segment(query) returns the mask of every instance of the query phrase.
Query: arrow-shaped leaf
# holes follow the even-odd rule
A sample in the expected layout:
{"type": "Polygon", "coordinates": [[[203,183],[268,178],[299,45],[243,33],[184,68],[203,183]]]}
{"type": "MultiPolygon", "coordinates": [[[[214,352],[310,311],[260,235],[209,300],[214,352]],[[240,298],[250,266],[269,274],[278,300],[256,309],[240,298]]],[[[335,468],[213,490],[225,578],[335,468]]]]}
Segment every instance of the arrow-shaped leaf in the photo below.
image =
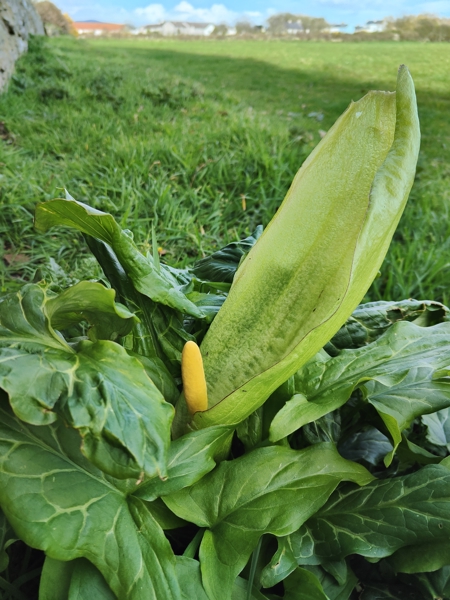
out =
{"type": "Polygon", "coordinates": [[[45,304],[45,310],[53,329],[60,330],[67,328],[82,321],[86,321],[92,326],[89,332],[89,337],[94,341],[98,339],[115,340],[120,336],[125,336],[130,332],[138,320],[126,307],[115,302],[115,291],[107,288],[100,284],[93,282],[83,281],[56,295],[47,294],[48,298],[45,304]]]}
{"type": "Polygon", "coordinates": [[[449,310],[446,306],[434,301],[421,301],[410,299],[398,302],[390,301],[381,301],[362,304],[355,309],[351,316],[325,347],[325,350],[333,356],[337,354],[343,349],[356,348],[368,345],[377,339],[391,326],[396,322],[406,320],[422,326],[430,326],[448,320],[449,310]]]}
{"type": "Polygon", "coordinates": [[[383,480],[374,481],[361,488],[346,486],[336,491],[322,508],[304,524],[299,531],[290,536],[290,548],[299,564],[318,564],[325,561],[339,560],[351,554],[359,554],[366,557],[377,559],[391,555],[399,549],[431,543],[447,542],[450,534],[450,471],[439,464],[425,467],[410,475],[383,480]]]}
{"type": "Polygon", "coordinates": [[[205,533],[200,548],[200,557],[204,587],[212,600],[226,600],[230,598],[233,582],[245,565],[259,538],[265,533],[286,535],[296,529],[325,502],[341,480],[350,480],[362,485],[371,480],[372,476],[361,466],[341,458],[332,444],[318,444],[300,452],[280,447],[270,447],[255,450],[236,460],[222,462],[217,468],[191,487],[164,498],[165,503],[179,516],[208,529],[205,533]]]}
{"type": "Polygon", "coordinates": [[[148,501],[152,501],[158,497],[169,495],[195,483],[214,468],[216,463],[214,459],[217,453],[231,435],[232,429],[226,426],[217,426],[186,434],[171,443],[168,456],[167,475],[166,479],[153,478],[139,487],[136,492],[136,496],[148,501]]]}
{"type": "Polygon", "coordinates": [[[83,452],[98,466],[115,477],[139,477],[142,472],[150,477],[165,473],[173,410],[147,375],[141,363],[130,355],[119,345],[111,341],[81,342],[74,348],[68,345],[52,327],[45,309],[47,300],[45,293],[39,286],[28,285],[20,293],[0,298],[0,386],[8,393],[13,410],[23,421],[37,425],[44,425],[55,421],[60,413],[70,426],[79,430],[83,439],[83,452]]]}
{"type": "Polygon", "coordinates": [[[86,558],[97,567],[117,597],[129,600],[180,600],[180,593],[175,574],[175,557],[163,532],[140,499],[125,496],[126,486],[107,478],[84,458],[79,451],[80,441],[79,434],[58,422],[45,427],[35,427],[26,425],[11,414],[6,401],[3,396],[0,411],[0,440],[2,451],[0,458],[0,505],[17,534],[30,546],[44,550],[48,556],[61,561],[70,561],[80,557],[86,558]]]}
{"type": "Polygon", "coordinates": [[[69,196],[66,200],[58,199],[39,204],[36,209],[35,218],[35,225],[37,230],[43,232],[54,226],[69,226],[106,243],[112,248],[122,266],[138,291],[155,301],[196,317],[201,317],[202,313],[194,304],[187,299],[178,283],[168,270],[156,265],[151,256],[144,256],[138,249],[129,232],[122,230],[111,215],[100,211],[75,200],[69,196]]]}
{"type": "Polygon", "coordinates": [[[344,404],[356,388],[360,388],[367,399],[379,412],[392,436],[396,448],[401,440],[401,433],[417,416],[437,411],[450,405],[450,380],[445,369],[450,363],[450,322],[424,328],[405,321],[394,325],[380,338],[368,346],[354,350],[343,350],[337,357],[327,360],[320,356],[303,367],[295,377],[295,394],[275,416],[270,429],[271,441],[276,441],[344,404]]]}

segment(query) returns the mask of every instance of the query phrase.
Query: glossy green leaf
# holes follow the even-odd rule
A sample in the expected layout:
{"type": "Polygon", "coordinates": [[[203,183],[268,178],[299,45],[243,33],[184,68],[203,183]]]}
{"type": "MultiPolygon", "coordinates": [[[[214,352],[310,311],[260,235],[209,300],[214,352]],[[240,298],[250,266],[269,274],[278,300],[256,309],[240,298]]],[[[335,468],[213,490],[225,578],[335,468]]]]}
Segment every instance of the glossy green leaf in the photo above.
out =
{"type": "Polygon", "coordinates": [[[433,542],[408,546],[401,548],[390,557],[386,559],[388,563],[395,572],[406,573],[411,573],[432,572],[450,564],[450,540],[440,542],[433,542]]]}
{"type": "Polygon", "coordinates": [[[93,600],[117,600],[116,596],[110,589],[102,575],[94,565],[85,559],[81,558],[72,561],[64,562],[47,557],[45,561],[40,580],[39,595],[39,600],[93,600]]]}
{"type": "Polygon", "coordinates": [[[427,440],[433,445],[445,447],[450,452],[450,409],[446,407],[445,409],[423,416],[422,421],[427,428],[427,440]]]}
{"type": "Polygon", "coordinates": [[[130,350],[127,350],[128,354],[138,360],[143,366],[147,375],[159,390],[166,401],[173,405],[175,405],[180,395],[179,390],[171,374],[162,360],[157,357],[148,358],[130,350]]]}
{"type": "Polygon", "coordinates": [[[39,286],[27,285],[21,292],[0,298],[0,386],[8,393],[11,405],[17,416],[26,422],[38,425],[51,424],[61,413],[70,426],[79,430],[83,439],[83,451],[93,462],[112,475],[118,477],[139,477],[141,472],[150,477],[165,474],[167,453],[170,440],[170,426],[174,409],[166,403],[138,360],[129,356],[123,348],[111,341],[81,342],[73,349],[52,328],[45,310],[46,294],[39,286]]]}
{"type": "Polygon", "coordinates": [[[123,306],[115,302],[115,291],[107,288],[99,283],[83,281],[67,289],[56,296],[50,294],[45,305],[45,311],[53,328],[57,330],[65,329],[82,321],[87,321],[91,326],[88,337],[93,341],[100,339],[105,340],[115,340],[119,337],[127,335],[139,320],[123,306]]]}
{"type": "Polygon", "coordinates": [[[387,437],[382,433],[373,427],[359,431],[348,437],[343,443],[339,445],[339,451],[343,457],[349,460],[359,461],[363,460],[374,466],[380,463],[387,454],[392,451],[392,445],[387,437]]]}
{"type": "Polygon", "coordinates": [[[402,442],[398,447],[396,453],[404,469],[406,465],[418,465],[437,464],[442,462],[442,456],[438,456],[430,452],[421,446],[412,442],[403,432],[402,437],[402,442]]]}
{"type": "Polygon", "coordinates": [[[318,579],[314,574],[307,570],[302,568],[297,568],[284,582],[285,593],[284,598],[286,600],[329,600],[322,587],[318,579]]]}
{"type": "MultiPolygon", "coordinates": [[[[261,584],[265,587],[271,587],[284,580],[290,581],[293,589],[296,589],[292,582],[301,576],[307,577],[303,574],[303,569],[298,572],[297,565],[297,560],[294,553],[294,549],[291,544],[293,536],[278,537],[278,548],[271,561],[262,571],[261,584]]],[[[329,562],[325,564],[329,570],[334,574],[332,575],[320,566],[308,566],[306,567],[317,579],[325,595],[328,600],[347,600],[349,597],[357,581],[356,577],[348,567],[345,561],[341,561],[336,568],[334,564],[329,562]]]]}
{"type": "Polygon", "coordinates": [[[219,282],[232,283],[234,276],[241,261],[254,245],[261,235],[263,230],[263,226],[259,225],[252,234],[245,239],[233,242],[197,262],[191,270],[198,279],[214,282],[219,282]]]}
{"type": "Polygon", "coordinates": [[[302,434],[308,445],[323,442],[331,442],[337,444],[341,435],[341,416],[339,411],[334,411],[327,414],[313,422],[305,425],[302,429],[302,434]]]}
{"type": "Polygon", "coordinates": [[[139,496],[139,492],[140,486],[133,493],[133,497],[138,497],[143,501],[146,508],[158,524],[163,530],[171,530],[186,526],[188,523],[174,514],[164,503],[161,498],[149,502],[139,496]]]}
{"type": "Polygon", "coordinates": [[[362,485],[371,480],[372,476],[362,466],[342,459],[332,444],[319,444],[301,451],[296,451],[280,447],[272,447],[257,449],[236,460],[222,462],[217,468],[191,487],[169,496],[164,497],[164,501],[175,514],[200,526],[210,528],[205,532],[200,548],[200,559],[204,586],[211,600],[226,600],[230,598],[233,581],[246,564],[261,535],[268,533],[284,535],[294,531],[325,502],[340,481],[350,480],[362,485]]]}
{"type": "Polygon", "coordinates": [[[189,300],[193,302],[196,306],[200,308],[204,314],[206,323],[211,323],[221,308],[225,300],[226,296],[225,294],[221,294],[221,295],[208,292],[203,292],[193,291],[186,294],[189,300]]]}
{"type": "MultiPolygon", "coordinates": [[[[182,593],[183,600],[209,600],[202,583],[200,567],[200,563],[196,560],[183,556],[177,556],[176,570],[182,593]]],[[[232,595],[231,600],[267,600],[266,596],[259,592],[254,588],[249,599],[247,593],[247,581],[241,578],[237,578],[233,586],[232,595]]]]}
{"type": "Polygon", "coordinates": [[[265,401],[270,394],[318,352],[346,321],[361,300],[379,269],[405,205],[413,181],[419,146],[419,129],[414,89],[408,70],[402,66],[399,71],[396,95],[383,92],[373,92],[349,107],[303,164],[279,210],[238,270],[228,297],[201,344],[208,390],[210,410],[194,415],[193,424],[198,428],[219,423],[239,423],[265,401]]]}
{"type": "Polygon", "coordinates": [[[260,592],[254,587],[252,589],[252,593],[248,596],[248,581],[243,578],[239,577],[235,580],[232,592],[231,600],[268,600],[266,596],[260,592]]]}
{"type": "Polygon", "coordinates": [[[232,430],[226,426],[217,426],[195,432],[189,433],[171,443],[169,450],[167,468],[167,478],[163,480],[155,478],[140,486],[134,495],[146,500],[151,501],[158,497],[173,493],[193,484],[213,469],[216,463],[214,459],[217,453],[230,437],[232,430]]]}
{"type": "Polygon", "coordinates": [[[262,571],[260,580],[263,587],[268,588],[272,587],[283,580],[296,570],[297,566],[297,560],[291,545],[291,540],[292,536],[277,537],[278,547],[269,564],[264,567],[262,571]]]}
{"type": "Polygon", "coordinates": [[[62,351],[68,354],[74,354],[74,350],[66,343],[62,336],[53,329],[46,311],[46,304],[48,300],[45,290],[38,285],[27,284],[19,292],[6,295],[0,298],[0,347],[10,346],[12,350],[18,347],[26,347],[31,351],[44,348],[62,351]]]}
{"type": "Polygon", "coordinates": [[[170,370],[171,376],[180,376],[181,351],[187,340],[194,339],[184,330],[181,315],[178,311],[153,301],[136,290],[132,281],[123,268],[110,246],[105,243],[90,236],[86,236],[87,244],[102,268],[113,289],[117,292],[119,301],[123,303],[137,316],[139,320],[126,340],[124,344],[128,350],[148,359],[159,359],[165,363],[165,371],[170,370]]]}
{"type": "Polygon", "coordinates": [[[117,600],[116,596],[111,590],[99,570],[91,563],[85,559],[76,559],[70,584],[68,600],[117,600]]]}
{"type": "MultiPolygon", "coordinates": [[[[395,572],[414,574],[415,573],[434,572],[450,564],[450,543],[448,539],[443,541],[436,541],[404,547],[399,549],[391,556],[385,560],[395,572]]],[[[447,458],[441,464],[447,468],[449,467],[447,458]]]]}
{"type": "Polygon", "coordinates": [[[177,556],[176,563],[176,572],[181,590],[183,600],[209,600],[202,583],[200,568],[200,565],[198,561],[184,556],[177,556]]]}
{"type": "Polygon", "coordinates": [[[96,566],[118,598],[130,600],[180,600],[180,593],[175,574],[175,558],[165,535],[141,500],[126,495],[127,484],[106,477],[86,460],[79,451],[80,439],[77,432],[58,423],[43,427],[27,426],[12,415],[3,398],[0,413],[0,440],[2,451],[0,458],[0,505],[18,535],[30,546],[44,550],[48,556],[61,561],[68,561],[84,557],[96,566]]]}
{"type": "Polygon", "coordinates": [[[252,413],[243,421],[237,426],[236,431],[237,435],[243,444],[246,450],[250,450],[259,444],[263,438],[263,420],[264,416],[263,411],[263,407],[261,407],[252,413]]]}
{"type": "Polygon", "coordinates": [[[44,562],[40,579],[39,594],[39,600],[68,600],[69,590],[73,572],[75,566],[76,560],[64,562],[47,556],[44,562]]]}
{"type": "Polygon", "coordinates": [[[326,360],[320,357],[304,366],[295,377],[295,394],[274,418],[270,430],[270,439],[275,441],[284,437],[306,424],[342,406],[356,388],[361,389],[364,396],[377,410],[388,428],[396,447],[401,442],[401,433],[417,416],[437,411],[450,405],[450,380],[445,369],[450,362],[450,322],[426,328],[406,322],[399,322],[393,326],[381,337],[367,347],[354,350],[344,350],[336,357],[326,360]]]}
{"type": "Polygon", "coordinates": [[[196,317],[201,317],[202,313],[194,304],[187,299],[178,283],[168,270],[156,265],[151,255],[144,256],[138,249],[132,238],[130,232],[122,230],[111,215],[100,211],[75,200],[69,196],[66,200],[58,199],[39,204],[36,209],[35,218],[35,226],[38,231],[45,232],[53,226],[69,226],[102,241],[110,246],[124,269],[138,291],[155,301],[196,317]]]}
{"type": "Polygon", "coordinates": [[[363,304],[357,307],[348,320],[326,345],[325,350],[334,357],[343,349],[357,348],[367,345],[379,338],[390,326],[399,321],[413,321],[416,325],[431,326],[439,323],[448,320],[449,309],[440,303],[432,301],[420,301],[409,299],[398,302],[381,301],[363,304]]]}
{"type": "Polygon", "coordinates": [[[361,488],[346,486],[337,490],[323,507],[297,532],[290,536],[290,546],[298,564],[317,564],[324,561],[339,560],[351,554],[359,554],[366,557],[376,559],[389,556],[400,549],[427,544],[447,542],[450,532],[450,471],[441,465],[426,466],[410,475],[372,482],[361,488]]]}
{"type": "Polygon", "coordinates": [[[335,578],[324,569],[320,567],[311,566],[305,567],[310,571],[315,574],[321,584],[326,595],[329,600],[348,600],[357,583],[358,580],[354,573],[349,569],[345,562],[344,563],[346,571],[345,576],[342,581],[337,582],[335,578]]]}
{"type": "MultiPolygon", "coordinates": [[[[174,571],[175,565],[175,558],[171,546],[160,527],[147,508],[146,503],[133,496],[128,496],[127,505],[139,535],[139,543],[143,559],[139,561],[140,571],[137,583],[139,597],[154,599],[150,594],[153,593],[156,600],[162,597],[174,600],[180,598],[180,588],[174,571]],[[152,578],[150,590],[146,590],[148,577],[152,578]]],[[[128,542],[124,539],[124,547],[128,548],[128,542]]]]}

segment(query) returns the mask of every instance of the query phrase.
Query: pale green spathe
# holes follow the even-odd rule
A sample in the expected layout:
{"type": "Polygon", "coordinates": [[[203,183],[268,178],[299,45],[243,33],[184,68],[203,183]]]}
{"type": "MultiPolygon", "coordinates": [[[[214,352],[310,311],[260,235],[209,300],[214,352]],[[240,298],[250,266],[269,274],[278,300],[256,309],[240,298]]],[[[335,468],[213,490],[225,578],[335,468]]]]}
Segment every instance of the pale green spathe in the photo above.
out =
{"type": "Polygon", "coordinates": [[[210,328],[201,346],[207,383],[210,410],[194,415],[193,426],[197,428],[218,423],[231,424],[240,422],[265,401],[269,395],[322,347],[348,318],[370,286],[383,260],[403,210],[414,179],[420,137],[414,86],[408,70],[403,65],[399,70],[396,93],[371,92],[359,101],[351,104],[300,169],[281,207],[238,271],[229,295],[210,328]]]}

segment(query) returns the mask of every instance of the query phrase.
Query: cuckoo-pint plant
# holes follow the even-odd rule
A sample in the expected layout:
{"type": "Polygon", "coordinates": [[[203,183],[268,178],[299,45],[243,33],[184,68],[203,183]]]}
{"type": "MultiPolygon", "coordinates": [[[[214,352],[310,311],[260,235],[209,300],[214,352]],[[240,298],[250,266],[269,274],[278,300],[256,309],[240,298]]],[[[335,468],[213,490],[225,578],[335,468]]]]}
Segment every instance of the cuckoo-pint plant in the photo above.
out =
{"type": "Polygon", "coordinates": [[[420,139],[414,87],[407,67],[400,67],[396,92],[373,91],[350,105],[298,171],[283,203],[264,232],[260,226],[246,239],[232,243],[186,269],[175,269],[160,261],[156,239],[153,252],[142,253],[129,230],[122,230],[112,216],[74,200],[70,195],[37,205],[34,225],[40,233],[61,226],[80,230],[105,274],[100,281],[82,281],[64,290],[55,282],[32,283],[0,299],[0,552],[0,568],[7,569],[9,547],[17,539],[45,553],[39,600],[197,600],[332,600],[448,596],[450,575],[450,427],[450,326],[447,307],[427,299],[360,304],[379,270],[413,184],[420,139]]]}

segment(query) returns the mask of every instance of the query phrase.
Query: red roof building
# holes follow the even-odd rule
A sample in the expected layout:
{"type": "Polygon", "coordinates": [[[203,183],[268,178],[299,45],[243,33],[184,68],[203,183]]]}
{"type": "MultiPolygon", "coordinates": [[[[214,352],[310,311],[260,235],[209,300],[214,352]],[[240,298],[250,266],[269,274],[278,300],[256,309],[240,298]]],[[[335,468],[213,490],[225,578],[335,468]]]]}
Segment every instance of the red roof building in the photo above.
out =
{"type": "Polygon", "coordinates": [[[87,22],[73,22],[73,26],[79,35],[102,35],[114,33],[123,33],[129,29],[127,25],[116,24],[110,23],[105,23],[94,21],[89,21],[87,22]]]}

